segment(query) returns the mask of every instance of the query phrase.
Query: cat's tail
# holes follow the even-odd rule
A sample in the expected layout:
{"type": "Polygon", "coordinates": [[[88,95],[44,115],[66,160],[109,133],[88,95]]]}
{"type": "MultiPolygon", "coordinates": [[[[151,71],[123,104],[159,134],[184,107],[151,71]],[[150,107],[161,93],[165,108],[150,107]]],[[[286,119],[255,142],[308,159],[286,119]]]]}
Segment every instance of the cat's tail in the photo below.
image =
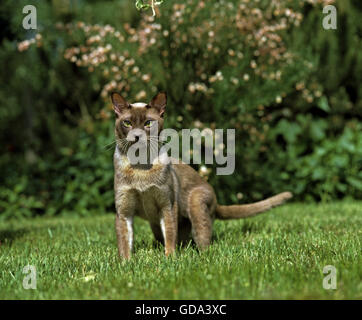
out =
{"type": "Polygon", "coordinates": [[[216,210],[216,217],[223,220],[230,219],[234,219],[245,218],[253,216],[268,210],[276,206],[280,205],[293,196],[291,192],[284,192],[271,197],[264,200],[249,204],[224,206],[225,205],[217,205],[216,210]]]}

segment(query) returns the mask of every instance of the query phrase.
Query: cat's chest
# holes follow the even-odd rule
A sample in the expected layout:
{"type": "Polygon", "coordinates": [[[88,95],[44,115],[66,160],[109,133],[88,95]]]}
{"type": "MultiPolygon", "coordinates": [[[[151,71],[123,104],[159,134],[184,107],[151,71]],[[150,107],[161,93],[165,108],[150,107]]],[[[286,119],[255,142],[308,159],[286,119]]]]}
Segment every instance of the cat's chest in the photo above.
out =
{"type": "Polygon", "coordinates": [[[115,189],[116,193],[122,193],[126,195],[129,193],[133,195],[136,194],[136,210],[135,214],[147,220],[157,222],[160,218],[160,208],[170,201],[170,190],[169,185],[171,180],[170,169],[169,165],[153,165],[149,170],[143,170],[137,169],[130,165],[126,157],[122,156],[116,151],[114,156],[115,176],[115,189]]]}
{"type": "Polygon", "coordinates": [[[157,164],[153,165],[146,169],[141,169],[131,165],[126,157],[119,154],[117,149],[114,156],[115,178],[115,183],[123,187],[130,188],[134,189],[140,192],[145,192],[151,188],[161,186],[165,184],[169,177],[169,172],[170,170],[169,165],[157,164]]]}
{"type": "Polygon", "coordinates": [[[147,220],[151,222],[159,222],[160,218],[160,203],[163,202],[166,195],[164,191],[160,188],[156,186],[152,186],[144,191],[137,191],[138,206],[136,214],[142,218],[147,220]]]}

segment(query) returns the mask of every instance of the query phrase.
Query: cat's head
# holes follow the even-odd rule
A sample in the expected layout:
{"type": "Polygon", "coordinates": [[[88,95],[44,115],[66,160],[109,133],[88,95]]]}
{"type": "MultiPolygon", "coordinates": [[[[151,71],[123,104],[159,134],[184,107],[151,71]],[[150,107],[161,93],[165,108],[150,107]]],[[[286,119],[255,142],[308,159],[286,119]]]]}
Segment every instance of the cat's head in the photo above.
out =
{"type": "Polygon", "coordinates": [[[146,136],[149,141],[151,136],[157,135],[158,136],[163,127],[164,122],[163,118],[167,101],[167,95],[163,92],[158,93],[149,103],[138,102],[136,103],[129,103],[118,93],[115,92],[111,94],[111,98],[116,117],[115,128],[116,139],[119,141],[126,141],[131,144],[138,141],[142,136],[146,136]],[[156,131],[153,129],[157,128],[156,131]]]}

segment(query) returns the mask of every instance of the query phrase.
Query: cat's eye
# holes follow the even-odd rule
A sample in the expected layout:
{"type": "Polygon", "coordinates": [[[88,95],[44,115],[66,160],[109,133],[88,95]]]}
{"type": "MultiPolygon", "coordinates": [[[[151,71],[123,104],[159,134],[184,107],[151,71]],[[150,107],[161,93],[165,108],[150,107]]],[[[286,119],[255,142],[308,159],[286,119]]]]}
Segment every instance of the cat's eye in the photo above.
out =
{"type": "Polygon", "coordinates": [[[155,121],[151,120],[147,120],[144,124],[144,127],[149,128],[152,126],[155,121]]]}
{"type": "Polygon", "coordinates": [[[129,120],[124,120],[122,123],[124,127],[129,128],[133,125],[132,124],[129,120]]]}

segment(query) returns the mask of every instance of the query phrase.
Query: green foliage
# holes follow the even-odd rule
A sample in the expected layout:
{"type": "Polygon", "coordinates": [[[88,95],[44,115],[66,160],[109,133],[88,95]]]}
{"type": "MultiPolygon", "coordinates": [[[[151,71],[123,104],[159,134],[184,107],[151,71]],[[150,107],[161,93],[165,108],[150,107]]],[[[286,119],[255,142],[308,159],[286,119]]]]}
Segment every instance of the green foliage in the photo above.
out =
{"type": "Polygon", "coordinates": [[[12,188],[4,187],[0,188],[0,208],[3,209],[1,217],[5,219],[7,218],[26,217],[31,217],[38,210],[44,210],[44,204],[37,198],[33,195],[27,195],[26,192],[29,186],[29,182],[26,176],[22,176],[12,188]]]}
{"type": "Polygon", "coordinates": [[[362,163],[362,126],[358,123],[348,123],[341,135],[333,138],[325,139],[328,133],[329,125],[327,119],[321,119],[312,121],[312,114],[298,115],[296,122],[289,122],[283,119],[279,121],[270,138],[272,140],[277,139],[277,135],[282,135],[286,141],[285,153],[279,146],[275,145],[273,151],[276,156],[272,159],[274,167],[278,168],[281,172],[280,179],[289,184],[291,188],[297,196],[303,196],[307,199],[314,199],[331,200],[343,196],[358,198],[362,191],[362,173],[361,169],[362,163]],[[283,163],[283,167],[279,166],[283,163]]]}
{"type": "MultiPolygon", "coordinates": [[[[256,200],[289,189],[301,200],[327,200],[346,197],[361,199],[361,158],[362,78],[361,5],[356,1],[336,2],[338,13],[338,29],[326,31],[322,27],[322,0],[313,5],[301,0],[274,3],[269,1],[165,1],[155,17],[137,11],[133,1],[102,1],[74,2],[69,6],[63,1],[37,2],[39,30],[37,34],[19,28],[22,20],[21,8],[27,2],[7,0],[0,17],[5,23],[0,50],[0,61],[5,61],[0,78],[0,120],[2,153],[0,157],[0,218],[48,214],[85,214],[113,211],[113,172],[112,167],[113,113],[108,94],[115,89],[132,101],[149,99],[159,90],[168,91],[167,128],[236,128],[236,170],[232,176],[215,176],[215,165],[208,168],[208,179],[215,188],[219,202],[227,204],[256,200]]],[[[141,1],[138,7],[152,2],[141,1]]]]}
{"type": "MultiPolygon", "coordinates": [[[[113,155],[108,145],[109,141],[104,135],[88,134],[81,131],[75,145],[76,150],[71,147],[64,147],[59,150],[61,157],[52,159],[48,158],[48,162],[40,162],[30,170],[27,171],[28,175],[22,175],[16,179],[16,183],[12,188],[6,187],[0,189],[0,208],[2,212],[1,218],[29,216],[36,213],[41,214],[45,212],[49,215],[61,213],[65,215],[82,215],[109,212],[113,210],[113,155]]],[[[98,128],[99,132],[103,129],[98,128]]]]}

